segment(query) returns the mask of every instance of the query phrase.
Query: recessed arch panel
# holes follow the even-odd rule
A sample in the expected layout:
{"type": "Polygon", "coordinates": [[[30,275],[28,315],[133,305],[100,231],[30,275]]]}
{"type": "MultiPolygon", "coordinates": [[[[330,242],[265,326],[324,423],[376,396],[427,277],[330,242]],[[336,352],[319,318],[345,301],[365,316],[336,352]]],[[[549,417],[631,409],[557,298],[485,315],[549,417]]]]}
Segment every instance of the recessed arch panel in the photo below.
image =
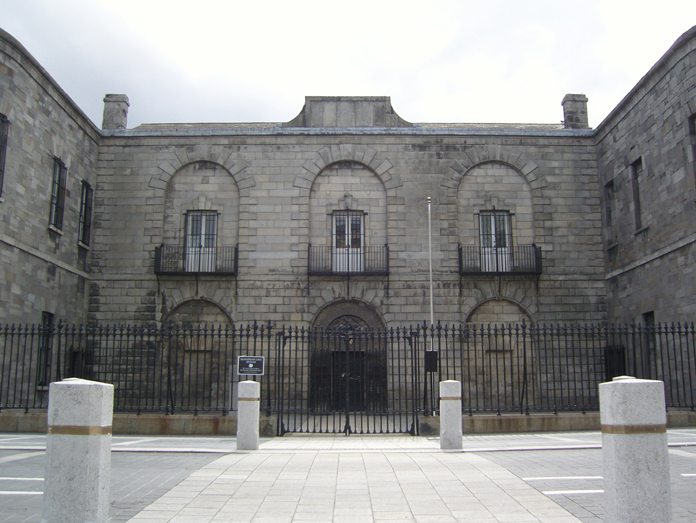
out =
{"type": "Polygon", "coordinates": [[[318,312],[313,321],[311,328],[316,330],[329,328],[344,325],[362,325],[372,330],[385,329],[386,325],[381,315],[371,306],[363,302],[356,300],[341,300],[328,305],[318,312]]]}

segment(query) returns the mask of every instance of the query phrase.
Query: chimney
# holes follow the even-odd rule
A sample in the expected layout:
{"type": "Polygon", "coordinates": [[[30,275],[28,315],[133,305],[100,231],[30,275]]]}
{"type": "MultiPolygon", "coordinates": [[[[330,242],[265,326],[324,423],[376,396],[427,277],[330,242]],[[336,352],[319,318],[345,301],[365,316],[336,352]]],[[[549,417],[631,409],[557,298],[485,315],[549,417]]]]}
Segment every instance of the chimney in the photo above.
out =
{"type": "Polygon", "coordinates": [[[567,94],[563,99],[562,103],[564,114],[564,127],[574,129],[589,129],[587,106],[587,97],[583,94],[567,94]]]}
{"type": "Polygon", "coordinates": [[[106,94],[104,100],[104,107],[102,127],[103,130],[121,129],[125,129],[127,124],[127,118],[129,103],[128,96],[121,94],[106,94]]]}

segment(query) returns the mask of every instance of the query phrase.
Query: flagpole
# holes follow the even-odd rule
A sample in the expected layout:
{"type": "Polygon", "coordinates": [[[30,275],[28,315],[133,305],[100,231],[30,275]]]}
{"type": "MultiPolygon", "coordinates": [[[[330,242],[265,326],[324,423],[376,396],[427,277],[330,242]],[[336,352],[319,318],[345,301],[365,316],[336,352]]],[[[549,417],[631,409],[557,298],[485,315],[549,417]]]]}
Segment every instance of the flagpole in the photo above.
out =
{"type": "MultiPolygon", "coordinates": [[[[434,318],[433,295],[432,255],[432,236],[431,213],[431,197],[427,196],[428,210],[428,232],[429,254],[430,311],[430,321],[431,329],[430,336],[426,335],[426,362],[428,355],[432,356],[436,353],[433,352],[433,330],[434,318]],[[428,337],[430,341],[430,353],[427,352],[427,341],[428,337]]],[[[428,387],[428,381],[427,376],[424,382],[424,406],[427,414],[434,412],[437,408],[435,402],[436,395],[434,381],[434,368],[428,368],[426,374],[430,379],[430,387],[431,391],[430,398],[430,409],[427,405],[428,387]]]]}
{"type": "Polygon", "coordinates": [[[432,259],[432,254],[431,211],[431,197],[427,197],[428,209],[428,222],[429,244],[429,272],[430,294],[430,323],[432,328],[434,322],[433,294],[433,282],[432,259]]]}

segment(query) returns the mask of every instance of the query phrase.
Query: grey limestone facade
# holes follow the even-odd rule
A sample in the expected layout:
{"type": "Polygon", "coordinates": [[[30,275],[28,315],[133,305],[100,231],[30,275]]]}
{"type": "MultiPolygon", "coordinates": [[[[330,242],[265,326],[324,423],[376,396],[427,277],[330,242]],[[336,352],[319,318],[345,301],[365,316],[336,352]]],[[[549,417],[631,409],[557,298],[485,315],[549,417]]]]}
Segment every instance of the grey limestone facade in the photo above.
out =
{"type": "Polygon", "coordinates": [[[81,322],[87,320],[88,292],[91,279],[89,240],[84,244],[78,238],[82,182],[96,188],[101,131],[94,125],[29,53],[7,33],[0,32],[0,114],[4,116],[5,132],[1,133],[4,148],[0,194],[0,302],[3,323],[40,323],[44,312],[69,321],[81,322]],[[53,178],[57,162],[65,167],[64,206],[59,226],[51,225],[53,178]]]}
{"type": "Polygon", "coordinates": [[[681,36],[602,123],[595,132],[596,150],[602,196],[605,232],[604,237],[607,267],[608,318],[619,322],[642,321],[671,322],[693,321],[696,311],[696,147],[696,29],[692,29],[681,36]]]}
{"type": "Polygon", "coordinates": [[[149,124],[127,129],[128,97],[107,94],[102,129],[98,129],[15,39],[0,31],[0,112],[8,121],[0,209],[0,323],[38,323],[48,314],[68,322],[244,324],[255,321],[310,327],[351,320],[378,327],[421,323],[430,319],[430,259],[432,264],[434,318],[445,323],[522,321],[548,323],[640,320],[681,321],[693,318],[696,173],[696,28],[686,32],[597,129],[588,128],[586,96],[573,94],[564,97],[562,124],[411,124],[398,116],[388,97],[308,97],[297,117],[285,123],[215,124],[149,124]]]}

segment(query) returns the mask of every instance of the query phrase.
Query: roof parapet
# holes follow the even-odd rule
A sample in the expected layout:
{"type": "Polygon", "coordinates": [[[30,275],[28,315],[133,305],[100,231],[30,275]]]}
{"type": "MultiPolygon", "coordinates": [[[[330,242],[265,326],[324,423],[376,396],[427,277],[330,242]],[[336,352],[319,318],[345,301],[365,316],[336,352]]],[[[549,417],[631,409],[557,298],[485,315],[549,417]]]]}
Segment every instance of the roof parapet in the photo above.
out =
{"type": "Polygon", "coordinates": [[[404,120],[396,114],[391,104],[390,97],[386,96],[378,97],[334,97],[306,96],[304,107],[297,117],[290,121],[282,124],[283,127],[318,128],[360,128],[383,127],[387,128],[402,127],[412,127],[413,124],[404,120]]]}

